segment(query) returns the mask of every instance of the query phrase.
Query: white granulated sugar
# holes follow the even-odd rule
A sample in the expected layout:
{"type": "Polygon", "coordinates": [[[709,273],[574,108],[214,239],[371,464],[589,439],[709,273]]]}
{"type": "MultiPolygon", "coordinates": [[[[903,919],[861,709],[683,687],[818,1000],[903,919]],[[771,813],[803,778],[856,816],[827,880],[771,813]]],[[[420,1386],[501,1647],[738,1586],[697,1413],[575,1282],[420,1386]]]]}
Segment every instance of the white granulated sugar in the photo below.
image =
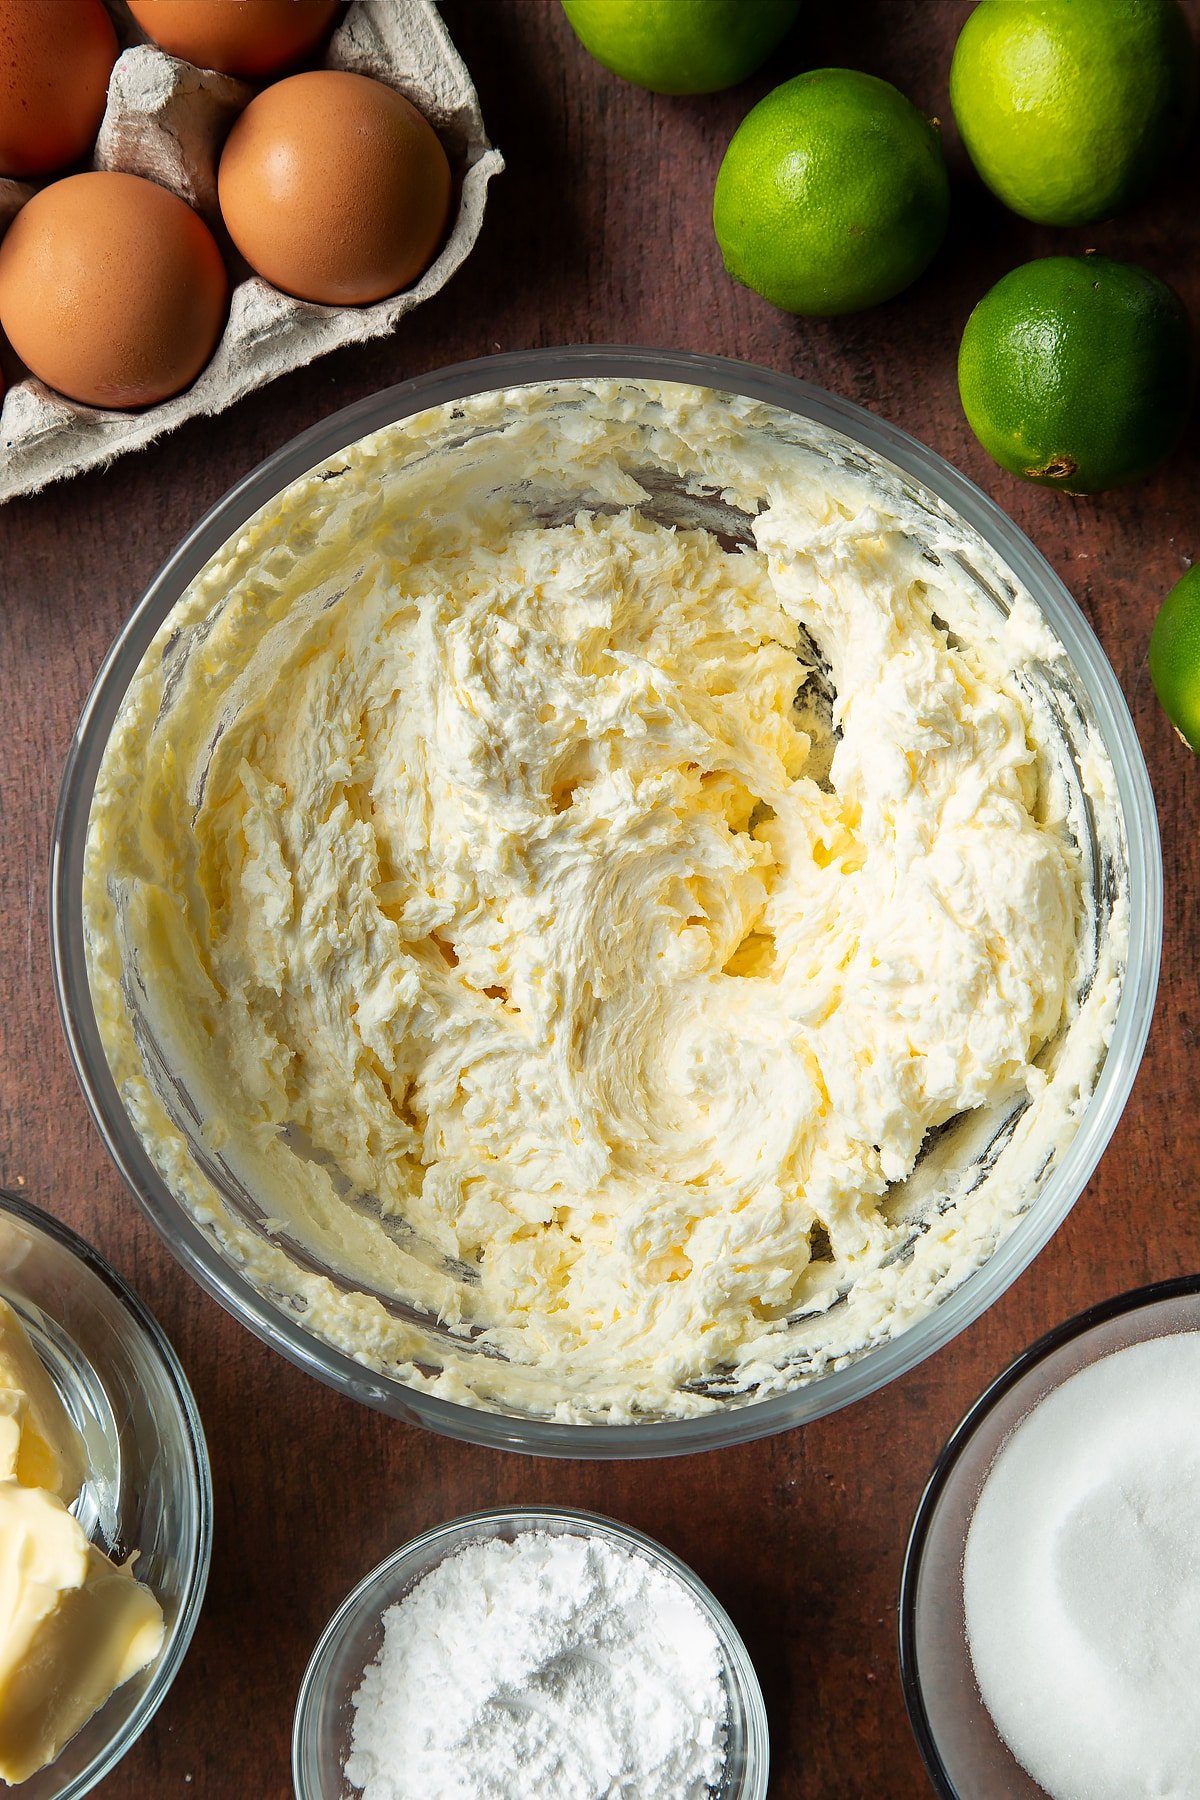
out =
{"type": "Polygon", "coordinates": [[[384,1644],[356,1691],[347,1780],[370,1800],[705,1800],[718,1790],[725,1759],[727,1704],[721,1647],[707,1619],[679,1583],[645,1557],[595,1538],[533,1530],[504,1541],[472,1543],[438,1564],[384,1614],[384,1644]]]}
{"type": "Polygon", "coordinates": [[[1095,1362],[1050,1393],[1006,1440],[986,1480],[968,1532],[963,1573],[967,1635],[981,1697],[1014,1756],[1054,1800],[1200,1800],[1200,1710],[1196,1689],[1200,1644],[1200,1333],[1189,1332],[1138,1343],[1095,1362]]]}

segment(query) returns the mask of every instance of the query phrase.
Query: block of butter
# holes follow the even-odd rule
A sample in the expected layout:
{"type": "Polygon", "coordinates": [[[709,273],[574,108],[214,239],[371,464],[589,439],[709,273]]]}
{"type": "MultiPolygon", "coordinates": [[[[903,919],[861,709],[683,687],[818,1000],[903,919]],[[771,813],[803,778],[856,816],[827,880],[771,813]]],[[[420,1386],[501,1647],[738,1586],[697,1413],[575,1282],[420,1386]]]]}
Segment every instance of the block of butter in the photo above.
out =
{"type": "Polygon", "coordinates": [[[129,1565],[115,1565],[91,1544],[77,1521],[51,1491],[0,1480],[0,1779],[17,1784],[51,1761],[111,1693],[155,1658],[163,1641],[163,1615],[153,1593],[134,1579],[129,1565]]]}
{"type": "Polygon", "coordinates": [[[15,1309],[0,1298],[0,1479],[14,1478],[25,1486],[44,1488],[69,1505],[77,1498],[83,1483],[85,1468],[83,1448],[77,1429],[69,1417],[51,1377],[38,1356],[15,1309]]]}

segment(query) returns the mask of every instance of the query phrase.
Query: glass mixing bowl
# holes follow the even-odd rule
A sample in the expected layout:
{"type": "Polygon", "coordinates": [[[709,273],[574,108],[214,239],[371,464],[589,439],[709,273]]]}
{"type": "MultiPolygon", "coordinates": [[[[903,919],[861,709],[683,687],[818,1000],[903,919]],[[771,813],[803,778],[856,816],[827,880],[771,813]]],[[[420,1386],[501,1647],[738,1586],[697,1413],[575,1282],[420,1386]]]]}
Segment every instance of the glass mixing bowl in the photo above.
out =
{"type": "MultiPolygon", "coordinates": [[[[743,1441],[806,1422],[874,1391],[949,1341],[997,1298],[1043,1247],[1082,1190],[1120,1117],[1143,1051],[1156,990],[1161,943],[1162,879],[1154,805],[1140,748],[1116,678],[1085,619],[1047,563],[995,505],[944,461],[899,430],[813,387],[764,370],[711,357],[637,349],[575,349],[498,356],[415,379],[340,412],[288,445],[240,483],[194,528],[159,573],[109,651],[86,705],[67,760],[54,839],[51,902],[56,991],[74,1066],[109,1152],[156,1227],[199,1282],[254,1331],[302,1367],[369,1404],[465,1440],[544,1454],[585,1457],[670,1455],[743,1441]],[[190,582],[251,518],[307,470],[335,479],[337,452],[366,435],[426,410],[531,384],[557,384],[553,404],[569,413],[579,380],[678,382],[711,390],[726,410],[749,404],[770,408],[761,429],[788,449],[834,461],[880,487],[908,512],[912,537],[931,563],[950,555],[985,609],[1003,617],[1021,595],[1032,601],[1066,652],[1065,660],[1029,663],[1024,674],[1049,725],[1060,779],[1075,796],[1079,857],[1092,898],[1079,952],[1090,967],[1120,934],[1113,917],[1128,921],[1115,1026],[1073,1133],[1031,1159],[1014,1111],[981,1129],[975,1114],[932,1133],[917,1173],[929,1204],[896,1254],[908,1258],[951,1194],[1003,1183],[1017,1156],[1023,1159],[1003,1231],[971,1261],[942,1278],[937,1305],[891,1336],[876,1335],[820,1372],[789,1362],[786,1389],[764,1392],[718,1379],[705,1387],[700,1416],[648,1418],[634,1423],[567,1422],[544,1413],[486,1410],[430,1393],[422,1382],[468,1345],[394,1295],[369,1296],[422,1334],[416,1381],[401,1379],[317,1332],[306,1318],[307,1299],[284,1279],[252,1280],[213,1222],[218,1212],[275,1249],[270,1210],[232,1174],[202,1129],[196,1107],[138,1011],[138,972],[126,966],[121,980],[144,1068],[194,1170],[207,1177],[216,1206],[189,1207],[144,1146],[111,1075],[89,985],[82,893],[89,815],[100,765],[123,700],[156,633],[190,582]],[[1111,764],[1109,805],[1092,804],[1097,743],[1111,764]]],[[[642,510],[661,522],[703,527],[727,544],[747,541],[751,520],[720,492],[640,464],[634,473],[648,495],[642,510]]],[[[351,1295],[364,1291],[340,1271],[307,1258],[307,1270],[351,1295]]],[[[542,495],[529,515],[543,524],[574,513],[569,492],[548,509],[542,495]]],[[[175,632],[167,654],[184,658],[203,643],[203,628],[188,627],[190,647],[175,632]]],[[[454,414],[455,452],[480,428],[454,414]]],[[[155,731],[170,717],[169,677],[155,731]]],[[[305,1250],[287,1245],[295,1267],[305,1266],[305,1250]]]]}
{"type": "Polygon", "coordinates": [[[169,1342],[141,1302],[101,1257],[64,1224],[6,1190],[0,1190],[0,1295],[15,1308],[84,1441],[88,1476],[73,1511],[94,1544],[119,1561],[136,1554],[135,1575],[150,1587],[163,1609],[166,1635],[159,1655],[146,1669],[119,1688],[49,1765],[19,1785],[23,1800],[81,1800],[110,1772],[153,1718],[178,1672],[197,1623],[208,1577],[212,1527],[212,1490],[205,1439],[190,1389],[169,1342]]]}
{"type": "Polygon", "coordinates": [[[1200,1276],[1160,1282],[1104,1301],[1062,1324],[1023,1352],[986,1390],[957,1427],[938,1460],[918,1508],[906,1553],[900,1592],[900,1662],[906,1709],[933,1787],[940,1800],[1045,1800],[1045,1791],[1017,1761],[995,1727],[978,1690],[967,1636],[963,1576],[964,1550],[976,1505],[997,1456],[1017,1428],[1053,1390],[1105,1357],[1150,1339],[1200,1331],[1200,1276]]]}
{"type": "Polygon", "coordinates": [[[742,1640],[725,1611],[691,1569],[656,1542],[616,1521],[573,1508],[486,1510],[443,1524],[410,1541],[376,1567],[350,1594],[327,1625],[303,1678],[293,1728],[293,1780],[297,1800],[354,1800],[359,1791],[348,1784],[342,1770],[349,1752],[353,1715],[352,1700],[367,1666],[377,1658],[383,1639],[382,1616],[442,1560],[470,1544],[497,1539],[508,1542],[525,1531],[590,1537],[648,1559],[660,1572],[681,1585],[708,1620],[721,1648],[727,1702],[726,1753],[722,1781],[712,1800],[767,1800],[769,1765],[768,1725],[760,1684],[742,1640]]]}

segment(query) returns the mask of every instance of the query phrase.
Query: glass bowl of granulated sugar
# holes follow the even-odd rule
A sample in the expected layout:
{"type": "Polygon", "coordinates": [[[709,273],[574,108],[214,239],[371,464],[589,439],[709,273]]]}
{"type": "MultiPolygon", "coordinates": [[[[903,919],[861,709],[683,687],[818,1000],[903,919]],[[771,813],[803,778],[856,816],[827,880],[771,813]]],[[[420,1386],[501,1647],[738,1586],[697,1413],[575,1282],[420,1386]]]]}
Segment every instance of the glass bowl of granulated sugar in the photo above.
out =
{"type": "Polygon", "coordinates": [[[609,1519],[566,1508],[481,1511],[434,1528],[395,1551],[350,1593],[325,1630],[302,1681],[292,1737],[296,1800],[424,1800],[447,1793],[468,1800],[601,1800],[606,1795],[655,1796],[657,1800],[765,1800],[768,1787],[768,1730],[761,1689],[745,1647],[723,1608],[687,1566],[644,1535],[609,1519]]]}
{"type": "Polygon", "coordinates": [[[906,1559],[900,1601],[900,1657],[907,1709],[935,1791],[944,1800],[1128,1800],[1135,1796],[1200,1794],[1200,1716],[1194,1698],[1200,1652],[1200,1277],[1189,1276],[1119,1295],[1058,1327],[1020,1356],[974,1405],[945,1448],[917,1512],[906,1559]]]}

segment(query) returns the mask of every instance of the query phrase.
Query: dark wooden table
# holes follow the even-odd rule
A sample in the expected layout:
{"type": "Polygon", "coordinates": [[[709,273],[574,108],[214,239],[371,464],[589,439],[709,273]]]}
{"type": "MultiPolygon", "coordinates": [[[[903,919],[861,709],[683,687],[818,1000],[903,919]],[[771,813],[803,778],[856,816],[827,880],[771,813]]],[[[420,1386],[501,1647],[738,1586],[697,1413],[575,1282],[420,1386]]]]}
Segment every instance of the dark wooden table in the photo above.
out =
{"type": "Polygon", "coordinates": [[[491,134],[507,156],[477,251],[445,293],[382,344],[340,352],[148,450],[0,512],[0,650],[8,747],[0,766],[0,1179],[61,1214],[100,1247],[144,1295],[179,1349],[207,1426],[216,1495],[216,1541],[208,1600],[188,1659],[158,1718],[103,1790],[113,1800],[285,1800],[293,1701],[311,1646],[337,1601],[378,1558],[411,1535],[465,1510],[504,1503],[567,1503],[612,1513],[664,1541],[709,1581],[742,1630],[761,1675],[771,1721],[774,1800],[902,1800],[928,1791],[904,1714],[896,1658],[896,1597],[906,1532],[932,1460],[968,1403],[1030,1338],[1101,1296],[1200,1265],[1200,1132],[1196,1099],[1200,772],[1161,718],[1146,675],[1146,640],[1158,598],[1200,551],[1200,427],[1153,481],[1097,501],[1065,499],[1004,477],[975,445],[958,408],[954,372],[957,337],[974,300],[1007,268],[1034,255],[1095,245],[1168,276],[1200,317],[1200,184],[1194,145],[1174,178],[1138,211],[1093,231],[1050,233],[1006,215],[973,182],[950,125],[946,78],[955,34],[969,7],[954,0],[807,0],[794,37],[750,84],[728,95],[671,101],[620,84],[582,53],[554,0],[445,0],[445,17],[476,78],[491,134]],[[445,1442],[341,1399],[269,1352],[200,1293],[160,1244],[108,1164],[75,1085],[54,1011],[47,936],[47,859],[60,767],[80,707],[106,646],[177,537],[235,480],[286,439],[338,407],[405,376],[497,350],[586,341],[658,344],[725,353],[806,376],[906,427],[975,478],[1033,536],[1085,608],[1112,659],[1136,719],[1159,803],[1166,860],[1166,948],[1158,1010],[1142,1072],[1110,1150],[1064,1227],[1009,1295],[947,1349],[870,1400],[803,1430],[727,1452],[652,1464],[537,1461],[445,1442]],[[778,79],[821,64],[852,64],[888,78],[945,121],[956,199],[950,237],[928,276],[890,306],[841,322],[792,321],[727,280],[711,234],[710,194],[723,148],[747,108],[778,79]]]}

